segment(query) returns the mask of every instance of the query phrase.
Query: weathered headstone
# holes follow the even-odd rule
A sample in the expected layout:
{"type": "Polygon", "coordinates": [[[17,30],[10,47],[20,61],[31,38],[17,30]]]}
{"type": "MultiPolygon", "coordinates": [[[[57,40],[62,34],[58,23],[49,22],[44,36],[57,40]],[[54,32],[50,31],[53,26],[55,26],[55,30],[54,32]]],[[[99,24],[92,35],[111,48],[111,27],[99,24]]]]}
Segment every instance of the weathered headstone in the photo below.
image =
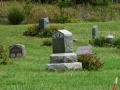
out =
{"type": "Polygon", "coordinates": [[[86,46],[77,47],[79,48],[76,50],[76,54],[79,55],[88,54],[92,54],[92,46],[90,45],[86,46]]]}
{"type": "Polygon", "coordinates": [[[73,46],[72,33],[66,30],[59,30],[52,35],[53,43],[53,53],[69,53],[73,52],[73,46]]]}
{"type": "Polygon", "coordinates": [[[62,70],[77,69],[82,69],[82,63],[80,62],[76,62],[77,60],[77,54],[73,53],[73,44],[72,33],[66,30],[59,30],[52,35],[53,47],[53,53],[54,54],[50,55],[50,64],[47,64],[46,67],[47,70],[54,70],[52,71],[57,70],[62,70]]]}
{"type": "Polygon", "coordinates": [[[18,57],[26,56],[25,46],[20,44],[16,44],[14,45],[9,47],[9,57],[13,58],[18,57]]]}
{"type": "Polygon", "coordinates": [[[112,43],[113,42],[114,36],[112,35],[108,35],[107,37],[107,41],[108,43],[112,43]]]}
{"type": "Polygon", "coordinates": [[[41,32],[44,28],[49,28],[49,19],[47,18],[41,18],[39,21],[39,28],[41,32]]]}
{"type": "Polygon", "coordinates": [[[92,39],[94,39],[97,35],[98,37],[98,26],[96,25],[97,26],[93,26],[92,29],[92,39]]]}

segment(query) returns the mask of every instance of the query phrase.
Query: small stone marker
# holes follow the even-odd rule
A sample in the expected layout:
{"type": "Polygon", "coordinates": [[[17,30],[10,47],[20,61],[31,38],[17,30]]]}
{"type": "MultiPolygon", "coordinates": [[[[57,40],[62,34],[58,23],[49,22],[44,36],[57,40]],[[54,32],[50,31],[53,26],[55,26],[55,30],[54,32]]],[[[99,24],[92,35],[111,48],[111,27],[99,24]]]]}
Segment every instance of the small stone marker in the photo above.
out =
{"type": "Polygon", "coordinates": [[[17,45],[10,46],[9,49],[9,57],[13,58],[18,57],[26,56],[25,46],[20,44],[15,44],[17,45]]]}
{"type": "Polygon", "coordinates": [[[41,18],[39,21],[39,28],[41,32],[44,28],[49,28],[49,19],[47,18],[41,18]]]}
{"type": "Polygon", "coordinates": [[[108,43],[112,43],[113,42],[114,36],[112,35],[108,35],[107,37],[107,41],[108,43]]]}
{"type": "Polygon", "coordinates": [[[93,25],[92,32],[92,39],[94,39],[97,35],[98,37],[98,26],[96,24],[94,27],[93,25]]]}
{"type": "Polygon", "coordinates": [[[92,54],[92,46],[90,45],[86,46],[77,47],[79,48],[76,50],[76,54],[79,55],[88,54],[92,54]]]}
{"type": "Polygon", "coordinates": [[[59,30],[52,35],[53,49],[53,53],[54,54],[50,55],[50,64],[47,64],[46,67],[47,70],[54,70],[52,71],[61,70],[70,70],[70,69],[74,70],[78,69],[82,69],[82,63],[80,62],[76,62],[77,60],[77,54],[73,53],[73,44],[72,33],[66,30],[59,30]]]}

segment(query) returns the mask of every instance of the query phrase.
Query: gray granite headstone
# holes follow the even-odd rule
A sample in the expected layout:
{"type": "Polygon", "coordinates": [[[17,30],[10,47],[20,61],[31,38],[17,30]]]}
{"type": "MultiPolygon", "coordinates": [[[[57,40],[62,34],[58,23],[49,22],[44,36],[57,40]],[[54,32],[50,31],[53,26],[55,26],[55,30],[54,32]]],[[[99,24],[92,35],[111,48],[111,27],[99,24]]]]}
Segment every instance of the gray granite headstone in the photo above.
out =
{"type": "Polygon", "coordinates": [[[82,63],[80,62],[76,62],[77,60],[77,54],[75,53],[73,53],[73,44],[72,33],[66,30],[59,30],[55,32],[52,36],[53,52],[54,53],[50,55],[50,64],[48,64],[46,65],[46,69],[50,71],[51,70],[55,71],[60,70],[77,70],[82,69],[82,63]]]}
{"type": "Polygon", "coordinates": [[[90,45],[86,46],[77,47],[79,48],[76,50],[76,54],[79,55],[88,54],[92,54],[92,46],[90,45]]]}
{"type": "Polygon", "coordinates": [[[49,28],[49,19],[47,18],[41,18],[39,21],[39,28],[41,32],[44,28],[49,28]]]}
{"type": "Polygon", "coordinates": [[[26,56],[25,46],[20,44],[15,44],[17,45],[10,46],[9,49],[9,57],[13,58],[18,57],[26,56]]]}
{"type": "Polygon", "coordinates": [[[93,26],[92,29],[92,39],[94,39],[97,35],[98,37],[98,26],[96,25],[97,26],[93,26]]]}
{"type": "Polygon", "coordinates": [[[52,35],[53,47],[53,53],[72,53],[73,51],[73,46],[72,33],[66,30],[59,30],[52,35]]]}

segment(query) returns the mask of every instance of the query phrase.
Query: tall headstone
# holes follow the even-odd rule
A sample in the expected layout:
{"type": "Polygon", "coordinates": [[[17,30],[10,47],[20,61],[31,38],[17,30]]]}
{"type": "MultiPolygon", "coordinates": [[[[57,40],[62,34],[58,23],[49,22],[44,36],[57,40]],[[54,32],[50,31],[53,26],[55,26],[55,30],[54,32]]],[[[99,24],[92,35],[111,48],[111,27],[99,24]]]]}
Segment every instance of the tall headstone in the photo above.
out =
{"type": "Polygon", "coordinates": [[[98,26],[96,25],[92,27],[92,39],[94,39],[97,35],[98,37],[98,26]]]}
{"type": "Polygon", "coordinates": [[[47,70],[59,70],[63,69],[61,70],[77,69],[82,69],[82,63],[78,62],[76,62],[77,60],[77,54],[73,53],[73,44],[72,33],[66,30],[59,30],[52,35],[53,47],[53,53],[54,54],[50,55],[50,64],[47,64],[46,67],[47,70]]]}
{"type": "Polygon", "coordinates": [[[41,31],[45,28],[49,28],[49,19],[47,18],[41,18],[39,21],[39,30],[41,31]]]}
{"type": "Polygon", "coordinates": [[[25,46],[20,44],[16,44],[14,45],[9,47],[9,57],[14,58],[19,57],[26,56],[25,46]]]}
{"type": "Polygon", "coordinates": [[[52,39],[53,43],[53,53],[72,53],[73,51],[73,46],[72,33],[66,30],[58,30],[58,32],[55,32],[52,37],[53,41],[52,39]]]}

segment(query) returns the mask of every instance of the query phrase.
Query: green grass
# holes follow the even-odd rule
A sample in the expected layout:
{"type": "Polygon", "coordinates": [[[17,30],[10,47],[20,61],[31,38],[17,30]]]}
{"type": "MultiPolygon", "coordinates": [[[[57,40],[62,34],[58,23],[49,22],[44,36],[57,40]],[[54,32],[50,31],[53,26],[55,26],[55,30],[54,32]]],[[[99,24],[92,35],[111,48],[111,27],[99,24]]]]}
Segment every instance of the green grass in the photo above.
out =
{"type": "MultiPolygon", "coordinates": [[[[103,67],[97,71],[66,71],[64,72],[60,71],[52,72],[46,71],[46,64],[49,64],[49,57],[52,53],[52,46],[48,47],[46,46],[42,46],[44,38],[32,37],[23,36],[23,32],[26,31],[29,25],[18,25],[14,26],[10,25],[1,25],[0,28],[0,42],[3,46],[8,47],[14,44],[21,44],[25,45],[26,49],[26,57],[18,58],[8,58],[13,61],[13,64],[5,65],[0,65],[0,90],[112,90],[113,85],[116,77],[120,78],[120,63],[119,65],[120,59],[120,50],[116,48],[108,47],[94,47],[93,45],[92,51],[93,49],[93,53],[97,53],[97,56],[100,57],[100,61],[104,63],[105,63],[103,67]]],[[[64,28],[73,33],[73,39],[79,39],[77,40],[79,41],[74,43],[74,53],[78,47],[79,46],[88,45],[88,41],[92,39],[91,32],[92,26],[97,25],[99,30],[99,35],[107,36],[108,34],[112,34],[116,37],[119,36],[120,30],[120,22],[95,22],[93,23],[89,22],[87,23],[82,23],[62,24],[54,24],[54,25],[63,27],[64,28]]],[[[119,90],[120,88],[120,84],[118,80],[117,90],[119,90]]]]}

